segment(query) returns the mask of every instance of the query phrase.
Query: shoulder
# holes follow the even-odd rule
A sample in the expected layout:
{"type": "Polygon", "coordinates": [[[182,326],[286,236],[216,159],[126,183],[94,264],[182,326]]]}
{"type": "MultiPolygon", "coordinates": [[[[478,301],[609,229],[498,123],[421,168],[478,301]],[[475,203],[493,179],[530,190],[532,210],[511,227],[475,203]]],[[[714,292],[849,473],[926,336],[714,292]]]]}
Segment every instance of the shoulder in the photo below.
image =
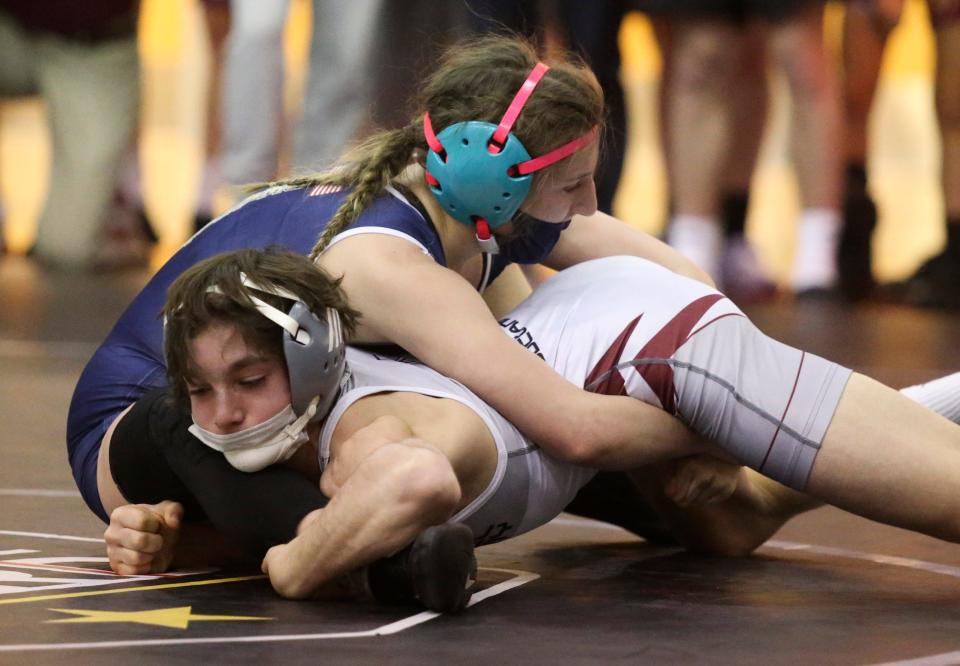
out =
{"type": "Polygon", "coordinates": [[[423,253],[428,255],[439,264],[445,265],[446,261],[441,241],[431,222],[422,213],[395,190],[389,188],[365,210],[342,232],[331,241],[331,246],[351,237],[362,235],[391,236],[402,240],[415,246],[423,253]]]}
{"type": "Polygon", "coordinates": [[[337,276],[349,276],[351,282],[362,273],[369,273],[371,277],[386,277],[412,270],[420,271],[423,267],[440,269],[444,268],[424,247],[409,237],[389,229],[369,229],[362,232],[351,233],[351,229],[338,236],[335,243],[328,247],[317,260],[317,265],[337,276]]]}

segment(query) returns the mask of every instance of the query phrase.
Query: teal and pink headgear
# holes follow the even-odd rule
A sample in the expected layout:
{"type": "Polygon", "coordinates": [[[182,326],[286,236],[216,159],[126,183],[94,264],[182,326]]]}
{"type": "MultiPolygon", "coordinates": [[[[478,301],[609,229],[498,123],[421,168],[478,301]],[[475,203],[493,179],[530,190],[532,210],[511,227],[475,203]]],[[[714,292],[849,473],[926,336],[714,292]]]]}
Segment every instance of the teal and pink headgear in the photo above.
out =
{"type": "Polygon", "coordinates": [[[597,128],[539,157],[532,158],[520,140],[511,130],[523,107],[550,67],[541,62],[536,64],[510,104],[498,125],[482,121],[467,121],[454,123],[435,135],[428,112],[424,116],[424,133],[429,149],[426,160],[426,181],[439,203],[451,217],[475,229],[482,248],[490,252],[496,252],[496,243],[489,231],[509,222],[529,193],[534,173],[576,152],[593,141],[597,133],[597,128]]]}

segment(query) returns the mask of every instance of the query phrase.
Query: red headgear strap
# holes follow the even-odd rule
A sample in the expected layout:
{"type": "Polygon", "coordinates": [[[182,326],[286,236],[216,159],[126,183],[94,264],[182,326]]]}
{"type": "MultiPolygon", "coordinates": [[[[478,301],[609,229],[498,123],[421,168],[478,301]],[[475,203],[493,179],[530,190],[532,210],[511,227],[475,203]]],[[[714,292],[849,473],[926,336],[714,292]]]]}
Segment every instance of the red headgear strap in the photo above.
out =
{"type": "Polygon", "coordinates": [[[520,112],[539,82],[549,69],[548,65],[538,62],[530,72],[507,109],[491,139],[490,152],[498,153],[505,143],[508,135],[520,112]]]}
{"type": "Polygon", "coordinates": [[[526,175],[544,168],[574,153],[595,140],[599,128],[595,127],[585,134],[543,155],[518,164],[515,168],[516,175],[526,175]]]}
{"type": "Polygon", "coordinates": [[[424,135],[430,149],[442,157],[446,153],[440,141],[437,138],[435,133],[432,127],[432,123],[428,111],[424,116],[424,135]]]}
{"type": "MultiPolygon", "coordinates": [[[[540,81],[550,68],[544,63],[538,62],[531,71],[511,102],[497,127],[488,146],[489,151],[494,154],[499,153],[523,107],[540,81]]],[[[593,141],[599,129],[595,127],[587,133],[541,156],[522,162],[511,169],[511,175],[526,175],[544,168],[576,152],[593,141]]],[[[429,113],[424,114],[424,134],[429,147],[440,156],[445,156],[445,151],[433,129],[429,113]]]]}

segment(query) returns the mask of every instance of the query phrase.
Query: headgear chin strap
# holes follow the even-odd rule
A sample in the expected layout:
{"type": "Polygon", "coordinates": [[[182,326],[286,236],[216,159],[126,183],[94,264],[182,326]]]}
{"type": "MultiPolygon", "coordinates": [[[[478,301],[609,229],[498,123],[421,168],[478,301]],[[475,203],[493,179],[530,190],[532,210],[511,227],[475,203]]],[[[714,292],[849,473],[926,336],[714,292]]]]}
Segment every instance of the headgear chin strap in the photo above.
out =
{"type": "Polygon", "coordinates": [[[574,153],[594,141],[597,128],[539,157],[532,158],[517,136],[510,131],[526,102],[549,68],[545,63],[537,63],[515,96],[498,125],[481,121],[470,121],[454,123],[435,135],[428,112],[424,116],[424,133],[429,149],[426,160],[426,181],[443,209],[455,219],[476,229],[478,241],[485,252],[493,253],[497,251],[496,241],[489,232],[510,221],[528,194],[532,183],[532,174],[574,153]]]}
{"type": "Polygon", "coordinates": [[[319,421],[327,415],[337,396],[345,369],[345,345],[339,313],[335,308],[326,308],[325,321],[312,312],[294,293],[275,285],[263,285],[250,280],[247,275],[241,273],[241,282],[249,290],[271,294],[294,302],[288,312],[283,312],[249,292],[251,300],[260,313],[284,329],[283,347],[291,394],[291,404],[296,415],[303,415],[316,399],[315,412],[310,421],[319,421]]]}

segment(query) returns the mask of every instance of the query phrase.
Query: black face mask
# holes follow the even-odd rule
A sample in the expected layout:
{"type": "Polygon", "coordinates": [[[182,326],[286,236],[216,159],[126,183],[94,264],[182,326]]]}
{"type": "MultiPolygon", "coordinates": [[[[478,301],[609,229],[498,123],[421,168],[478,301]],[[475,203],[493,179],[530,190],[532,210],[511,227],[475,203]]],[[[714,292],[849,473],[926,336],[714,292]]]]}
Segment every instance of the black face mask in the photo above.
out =
{"type": "Polygon", "coordinates": [[[510,220],[512,226],[512,230],[509,234],[498,235],[498,240],[502,245],[523,239],[532,235],[537,228],[546,225],[561,224],[565,225],[570,223],[570,219],[560,223],[552,223],[533,216],[519,209],[510,220]]]}

